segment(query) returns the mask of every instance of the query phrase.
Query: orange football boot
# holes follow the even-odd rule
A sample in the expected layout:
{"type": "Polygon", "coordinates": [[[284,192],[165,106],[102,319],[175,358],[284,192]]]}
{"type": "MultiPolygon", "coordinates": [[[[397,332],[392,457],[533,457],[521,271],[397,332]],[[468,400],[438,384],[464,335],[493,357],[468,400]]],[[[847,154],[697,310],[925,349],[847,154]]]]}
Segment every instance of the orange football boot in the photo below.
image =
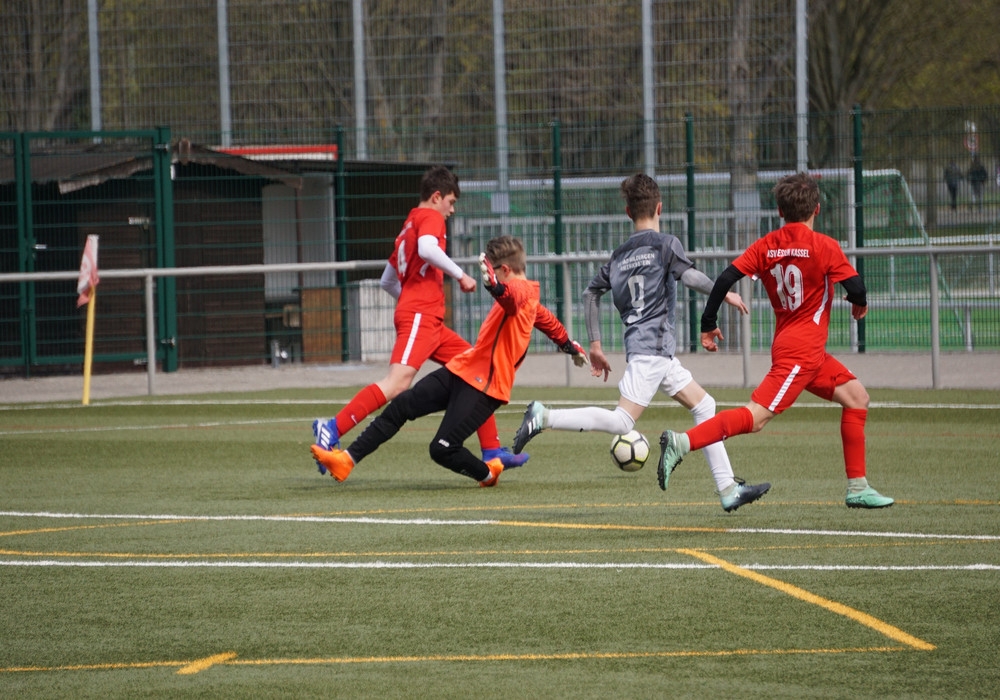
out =
{"type": "Polygon", "coordinates": [[[490,474],[487,478],[479,482],[480,487],[494,487],[498,482],[500,475],[504,469],[503,463],[500,458],[495,458],[484,463],[488,466],[490,474]]]}
{"type": "Polygon", "coordinates": [[[349,476],[355,465],[354,461],[347,451],[338,449],[325,450],[318,445],[311,445],[311,451],[314,458],[318,463],[322,464],[334,479],[339,482],[345,481],[349,476]]]}

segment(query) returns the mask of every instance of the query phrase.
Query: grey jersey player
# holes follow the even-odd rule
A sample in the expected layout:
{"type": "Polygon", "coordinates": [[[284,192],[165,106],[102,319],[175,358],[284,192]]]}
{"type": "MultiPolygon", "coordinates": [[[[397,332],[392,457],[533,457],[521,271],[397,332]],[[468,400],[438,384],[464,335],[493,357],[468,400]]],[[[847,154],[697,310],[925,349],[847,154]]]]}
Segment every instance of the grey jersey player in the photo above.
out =
{"type": "Polygon", "coordinates": [[[694,267],[677,237],[651,229],[643,229],[632,234],[628,240],[614,251],[611,258],[588,285],[583,295],[586,324],[590,341],[601,341],[599,298],[609,291],[625,327],[624,340],[627,359],[637,355],[652,355],[670,358],[676,354],[675,325],[675,310],[678,280],[688,287],[709,294],[714,282],[694,267]]]}
{"type": "MultiPolygon", "coordinates": [[[[592,374],[607,381],[612,368],[601,346],[599,298],[609,291],[625,326],[626,369],[619,383],[620,399],[614,411],[594,406],[574,409],[548,409],[539,402],[530,402],[514,440],[513,451],[518,454],[530,439],[545,429],[605,432],[616,435],[628,433],[659,390],[666,393],[690,411],[697,425],[715,415],[716,403],[676,358],[675,309],[678,282],[707,295],[714,283],[694,267],[677,237],[658,231],[662,205],[658,185],[650,176],[640,173],[625,179],[621,185],[627,214],[633,223],[634,232],[613,254],[584,291],[585,314],[590,343],[592,374]]],[[[727,512],[758,499],[769,490],[770,484],[751,485],[735,477],[725,448],[720,441],[704,449],[722,505],[727,512]]],[[[738,293],[728,292],[725,302],[745,313],[749,312],[738,293]]]]}

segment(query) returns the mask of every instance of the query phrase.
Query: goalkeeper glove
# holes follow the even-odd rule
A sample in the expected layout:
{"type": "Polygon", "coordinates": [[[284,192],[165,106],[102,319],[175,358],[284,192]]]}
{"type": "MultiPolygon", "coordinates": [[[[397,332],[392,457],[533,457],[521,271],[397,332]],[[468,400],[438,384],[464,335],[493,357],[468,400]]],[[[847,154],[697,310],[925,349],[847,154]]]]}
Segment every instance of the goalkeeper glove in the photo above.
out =
{"type": "Polygon", "coordinates": [[[590,364],[586,354],[583,348],[578,342],[572,340],[568,340],[558,347],[564,353],[571,355],[574,363],[578,367],[582,367],[590,364]]]}
{"type": "Polygon", "coordinates": [[[498,297],[502,296],[505,290],[505,286],[497,280],[495,269],[487,257],[485,253],[480,253],[479,262],[484,286],[494,297],[498,297]]]}

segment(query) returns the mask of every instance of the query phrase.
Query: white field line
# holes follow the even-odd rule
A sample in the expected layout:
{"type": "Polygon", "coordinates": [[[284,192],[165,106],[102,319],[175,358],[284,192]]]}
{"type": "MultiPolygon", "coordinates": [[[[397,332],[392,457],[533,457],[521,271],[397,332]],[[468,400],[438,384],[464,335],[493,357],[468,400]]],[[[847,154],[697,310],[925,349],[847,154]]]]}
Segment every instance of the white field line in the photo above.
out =
{"type": "Polygon", "coordinates": [[[0,511],[0,517],[14,517],[68,519],[156,520],[195,521],[244,521],[323,523],[345,523],[362,524],[451,526],[456,525],[499,525],[502,521],[491,519],[463,520],[444,520],[427,518],[399,519],[366,517],[299,516],[235,515],[166,515],[124,514],[98,514],[0,511]]]}
{"type": "MultiPolygon", "coordinates": [[[[165,562],[120,560],[114,561],[65,561],[48,559],[44,560],[0,560],[0,566],[17,567],[121,568],[186,568],[237,569],[352,569],[363,570],[472,569],[536,569],[621,570],[630,569],[653,570],[686,570],[719,568],[711,564],[621,562],[617,563],[559,562],[479,562],[459,563],[437,562],[388,562],[384,561],[362,562],[293,562],[235,561],[230,562],[181,560],[165,562]]],[[[908,566],[868,565],[777,565],[743,564],[741,568],[764,571],[855,571],[878,572],[943,571],[1000,571],[1000,565],[982,564],[939,566],[923,565],[908,566]]]]}
{"type": "MultiPolygon", "coordinates": [[[[10,511],[0,511],[0,517],[25,518],[127,520],[201,521],[216,522],[224,521],[245,522],[249,521],[393,525],[402,526],[505,526],[513,523],[499,519],[474,519],[392,518],[324,516],[238,515],[123,514],[101,514],[10,511]]],[[[718,528],[715,532],[722,534],[761,534],[802,536],[960,540],[983,541],[1000,541],[1000,535],[946,534],[902,532],[815,530],[767,528],[718,528]]],[[[544,527],[544,523],[538,523],[539,527],[544,527]]],[[[523,525],[519,520],[515,525],[523,525]]]]}
{"type": "MultiPolygon", "coordinates": [[[[223,400],[157,399],[145,401],[131,400],[94,401],[86,410],[91,411],[97,408],[114,407],[200,406],[314,406],[335,407],[340,403],[326,399],[266,399],[250,400],[228,399],[223,400]]],[[[1000,404],[932,403],[909,403],[889,401],[885,402],[872,401],[869,409],[929,409],[1000,410],[1000,404]]],[[[83,408],[79,402],[67,403],[11,404],[0,403],[0,411],[41,410],[77,410],[83,408]]],[[[606,406],[612,409],[617,403],[614,399],[602,401],[560,400],[544,401],[547,406],[606,406]]],[[[795,404],[795,408],[819,408],[826,409],[839,408],[838,404],[827,402],[806,401],[795,404]]],[[[672,401],[653,401],[649,407],[676,408],[680,405],[672,401]]],[[[524,410],[521,404],[511,404],[497,411],[520,413],[524,410]]],[[[745,401],[717,401],[717,406],[736,407],[746,405],[745,401]]]]}
{"type": "MultiPolygon", "coordinates": [[[[60,434],[108,433],[168,429],[200,429],[222,427],[310,423],[316,416],[257,419],[243,419],[147,425],[111,425],[71,428],[63,427],[58,429],[60,434]]],[[[106,407],[155,406],[168,406],[288,405],[292,406],[313,404],[330,405],[328,401],[192,401],[180,400],[152,403],[132,402],[113,402],[99,404],[106,407]]],[[[870,405],[871,409],[899,408],[937,410],[943,409],[1000,410],[1000,404],[905,404],[893,402],[882,403],[874,402],[870,405]]],[[[0,405],[0,410],[60,408],[80,409],[80,404],[38,405],[28,406],[0,405]]],[[[53,428],[0,430],[0,436],[14,436],[48,434],[53,428]]],[[[616,403],[610,403],[556,400],[546,403],[550,406],[567,406],[606,405],[610,410],[616,403]]],[[[839,408],[838,403],[798,403],[795,408],[817,408],[826,409],[839,408]]],[[[519,405],[515,407],[506,407],[496,412],[502,414],[520,414],[522,410],[519,405]]],[[[651,407],[678,407],[675,402],[652,402],[651,407]]],[[[719,402],[718,407],[733,407],[745,405],[739,402],[719,402]]]]}
{"type": "Polygon", "coordinates": [[[297,418],[278,418],[220,421],[209,421],[194,423],[96,426],[75,428],[61,427],[57,429],[49,428],[0,431],[0,436],[30,435],[37,434],[50,434],[56,429],[60,435],[67,434],[121,432],[170,429],[199,429],[220,427],[266,425],[293,423],[305,424],[311,422],[314,418],[295,417],[297,418]]]}

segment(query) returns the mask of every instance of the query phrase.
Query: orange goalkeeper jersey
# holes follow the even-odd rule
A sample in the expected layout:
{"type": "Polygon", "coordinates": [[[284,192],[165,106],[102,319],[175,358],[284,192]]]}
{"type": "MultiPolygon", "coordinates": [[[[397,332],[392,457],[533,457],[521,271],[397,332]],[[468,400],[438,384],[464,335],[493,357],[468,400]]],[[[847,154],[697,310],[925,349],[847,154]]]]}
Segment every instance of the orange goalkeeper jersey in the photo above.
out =
{"type": "Polygon", "coordinates": [[[495,302],[482,324],[475,345],[447,362],[446,367],[465,382],[494,398],[508,403],[516,371],[525,358],[533,328],[538,328],[559,346],[566,343],[569,337],[565,327],[540,301],[540,286],[538,282],[515,276],[504,282],[505,291],[495,302]]]}

